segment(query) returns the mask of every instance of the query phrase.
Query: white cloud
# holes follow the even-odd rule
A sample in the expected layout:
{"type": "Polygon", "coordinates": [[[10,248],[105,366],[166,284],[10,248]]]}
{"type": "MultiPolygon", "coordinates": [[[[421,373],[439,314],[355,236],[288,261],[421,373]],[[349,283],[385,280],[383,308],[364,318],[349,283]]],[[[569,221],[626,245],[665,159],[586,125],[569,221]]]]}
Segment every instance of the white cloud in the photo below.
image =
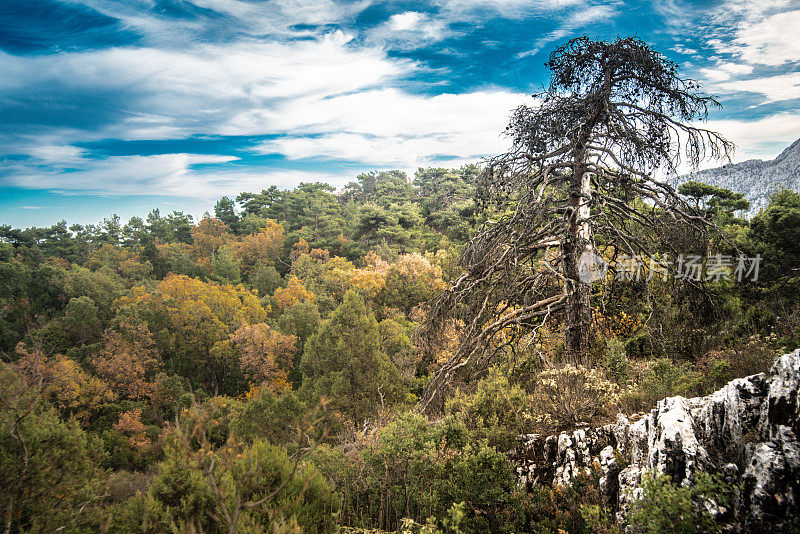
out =
{"type": "MultiPolygon", "coordinates": [[[[185,154],[164,154],[149,156],[122,156],[99,159],[87,158],[81,161],[79,170],[67,171],[58,168],[64,164],[49,166],[48,170],[42,170],[36,166],[13,164],[5,164],[2,170],[9,171],[5,180],[6,185],[29,188],[67,190],[120,195],[144,194],[156,191],[160,194],[183,196],[205,196],[209,193],[207,180],[197,179],[198,174],[192,172],[192,165],[225,163],[238,159],[232,156],[185,154]]],[[[53,162],[44,160],[47,164],[53,162]]]]}
{"type": "MultiPolygon", "coordinates": [[[[290,188],[304,181],[319,181],[341,186],[353,179],[351,175],[286,170],[242,171],[215,169],[211,167],[200,172],[193,169],[193,165],[210,165],[235,161],[236,157],[219,155],[179,154],[163,154],[147,156],[122,156],[99,159],[86,159],[81,162],[80,170],[67,172],[58,168],[3,164],[0,168],[6,175],[3,185],[35,189],[45,189],[64,194],[89,194],[107,196],[132,195],[156,195],[200,199],[211,203],[221,195],[235,192],[261,189],[267,184],[290,188]]],[[[22,209],[39,209],[35,207],[26,207],[22,209]]]]}
{"type": "MultiPolygon", "coordinates": [[[[349,2],[338,2],[334,0],[273,0],[254,2],[239,0],[185,0],[187,5],[213,11],[226,17],[224,29],[233,33],[243,33],[254,37],[302,35],[315,35],[313,31],[295,29],[295,25],[330,25],[348,21],[371,4],[371,0],[360,0],[349,2]]],[[[209,28],[202,19],[188,18],[161,18],[153,15],[154,2],[150,0],[130,0],[123,2],[116,0],[72,0],[78,3],[82,3],[107,15],[121,20],[127,28],[134,30],[143,35],[146,43],[176,45],[192,43],[209,28]]],[[[216,25],[217,31],[223,27],[216,25]]]]}
{"type": "MultiPolygon", "coordinates": [[[[101,139],[176,139],[194,135],[281,135],[281,139],[261,147],[260,151],[279,152],[291,159],[322,158],[412,169],[444,157],[454,164],[501,151],[504,147],[501,135],[511,110],[526,100],[526,95],[492,89],[462,94],[413,95],[393,86],[418,67],[409,61],[389,58],[381,47],[353,47],[347,34],[335,32],[315,40],[286,43],[243,41],[220,45],[204,45],[182,50],[126,47],[54,56],[13,56],[0,53],[0,68],[12,75],[0,78],[0,92],[6,95],[26,95],[44,79],[60,89],[51,105],[58,106],[61,95],[108,93],[122,95],[119,117],[78,130],[40,126],[34,134],[4,145],[0,153],[29,154],[33,160],[3,165],[4,183],[24,187],[139,195],[147,191],[203,198],[281,180],[292,185],[310,175],[296,172],[242,174],[213,168],[215,164],[230,162],[233,157],[184,154],[91,158],[74,144],[101,139]],[[212,167],[197,171],[191,167],[197,163],[212,167]]],[[[422,28],[428,19],[417,16],[414,28],[422,28]]],[[[333,181],[344,177],[318,176],[333,181]]],[[[401,23],[410,28],[409,18],[401,23]]]]}
{"type": "Polygon", "coordinates": [[[755,158],[774,158],[778,151],[800,138],[800,112],[787,112],[773,115],[755,121],[733,120],[718,120],[708,121],[704,126],[723,135],[737,145],[734,161],[738,162],[755,158]]]}
{"type": "Polygon", "coordinates": [[[753,67],[750,65],[734,63],[721,63],[711,68],[705,68],[699,69],[705,78],[713,82],[717,82],[729,80],[734,75],[744,75],[749,74],[753,71],[753,67]]]}
{"type": "Polygon", "coordinates": [[[538,54],[547,44],[558,40],[573,34],[575,30],[589,25],[593,23],[600,22],[612,18],[616,12],[615,8],[610,5],[598,5],[594,6],[588,6],[576,9],[569,14],[560,27],[543,36],[535,41],[534,46],[531,50],[518,53],[516,57],[521,58],[538,54]]]}
{"type": "Polygon", "coordinates": [[[537,14],[543,14],[585,4],[585,0],[437,0],[436,4],[440,5],[443,10],[453,15],[458,14],[462,17],[467,13],[490,10],[498,13],[506,17],[524,17],[537,14]]]}
{"type": "Polygon", "coordinates": [[[781,75],[744,80],[737,80],[721,83],[717,86],[725,91],[747,92],[763,95],[767,99],[765,103],[769,103],[789,100],[800,99],[800,72],[795,72],[781,75]]]}
{"type": "Polygon", "coordinates": [[[419,24],[425,17],[425,15],[418,12],[408,11],[401,13],[392,15],[388,22],[390,29],[397,31],[408,31],[415,30],[419,24]]]}
{"type": "Polygon", "coordinates": [[[36,144],[31,146],[15,147],[15,150],[23,151],[38,161],[44,164],[64,166],[77,165],[84,162],[84,150],[73,146],[63,145],[36,144]]]}
{"type": "Polygon", "coordinates": [[[525,95],[503,91],[484,91],[462,94],[444,94],[431,97],[409,95],[396,89],[384,89],[327,99],[310,105],[302,100],[290,102],[281,112],[282,129],[305,134],[325,134],[317,137],[283,138],[265,143],[258,149],[263,152],[279,152],[293,159],[310,158],[316,156],[386,165],[397,165],[410,168],[431,163],[438,156],[447,155],[462,159],[476,159],[481,156],[501,152],[506,146],[500,134],[506,125],[511,110],[526,101],[525,95]]]}
{"type": "Polygon", "coordinates": [[[702,30],[711,36],[705,41],[711,48],[738,61],[753,65],[770,66],[777,66],[800,61],[800,41],[797,37],[797,29],[800,24],[800,11],[796,0],[726,0],[714,12],[707,16],[708,23],[702,30]]]}
{"type": "Polygon", "coordinates": [[[776,66],[789,62],[795,62],[800,61],[800,38],[798,38],[798,27],[800,27],[800,9],[771,15],[756,23],[743,23],[736,32],[734,46],[738,48],[737,53],[744,61],[761,65],[776,66]]]}
{"type": "Polygon", "coordinates": [[[428,14],[414,11],[408,11],[392,15],[387,21],[373,28],[366,30],[366,42],[377,47],[387,46],[396,49],[406,50],[419,48],[442,40],[456,34],[447,27],[453,21],[440,16],[434,17],[428,14]]]}
{"type": "MultiPolygon", "coordinates": [[[[26,95],[46,80],[60,88],[47,105],[68,106],[73,95],[105,93],[126,94],[120,119],[112,124],[87,128],[82,134],[85,139],[108,138],[131,139],[175,138],[195,134],[219,134],[242,135],[275,132],[276,110],[284,100],[302,99],[314,101],[366,90],[398,78],[414,67],[409,61],[388,59],[381,49],[348,47],[350,36],[339,31],[316,40],[287,43],[249,41],[218,45],[206,45],[184,50],[162,50],[151,48],[116,48],[91,52],[62,54],[55,56],[16,56],[0,53],[0,67],[7,75],[0,79],[0,89],[7,95],[26,95]]],[[[73,131],[70,135],[74,142],[81,140],[81,134],[73,131]]]]}

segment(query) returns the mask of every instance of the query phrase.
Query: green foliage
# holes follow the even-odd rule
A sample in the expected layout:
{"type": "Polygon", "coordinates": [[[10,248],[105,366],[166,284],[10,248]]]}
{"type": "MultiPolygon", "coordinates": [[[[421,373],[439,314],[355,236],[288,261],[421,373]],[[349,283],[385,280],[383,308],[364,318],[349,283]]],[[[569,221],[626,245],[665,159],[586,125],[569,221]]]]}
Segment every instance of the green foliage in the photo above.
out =
{"type": "Polygon", "coordinates": [[[416,368],[415,348],[411,341],[408,331],[409,327],[402,324],[397,320],[388,318],[381,321],[378,325],[380,334],[381,346],[381,350],[387,355],[402,377],[406,379],[414,379],[416,368]]]}
{"type": "Polygon", "coordinates": [[[372,312],[368,310],[362,297],[353,290],[344,296],[344,301],[321,326],[320,330],[309,339],[302,360],[303,390],[313,398],[327,397],[331,399],[333,408],[340,411],[359,423],[368,417],[376,415],[376,410],[381,407],[381,403],[393,403],[400,394],[396,369],[381,350],[378,324],[372,312]]]}
{"type": "Polygon", "coordinates": [[[90,512],[101,498],[99,463],[103,461],[105,453],[99,440],[83,431],[74,419],[66,422],[60,420],[56,411],[41,402],[35,386],[22,383],[5,363],[0,363],[0,476],[4,505],[3,512],[8,521],[12,532],[51,532],[65,529],[70,532],[93,532],[90,512]]]}
{"type": "Polygon", "coordinates": [[[302,348],[307,340],[320,329],[321,319],[318,307],[311,302],[306,301],[302,302],[297,302],[285,310],[278,320],[278,326],[284,334],[297,336],[298,340],[298,347],[302,348]]]}
{"type": "Polygon", "coordinates": [[[530,531],[539,534],[561,534],[565,532],[572,534],[605,534],[618,533],[612,513],[607,507],[599,487],[600,474],[598,470],[588,474],[578,473],[567,486],[549,487],[535,484],[526,502],[526,509],[530,531]]]}
{"type": "Polygon", "coordinates": [[[236,438],[249,443],[262,439],[274,444],[287,444],[296,438],[295,422],[309,411],[308,406],[298,398],[296,394],[290,391],[278,396],[267,388],[260,388],[257,396],[250,399],[238,407],[230,423],[230,431],[236,438]]]}
{"type": "Polygon", "coordinates": [[[633,527],[633,532],[651,534],[670,532],[678,534],[722,532],[722,527],[714,521],[708,508],[718,506],[725,507],[730,497],[730,488],[707,473],[699,473],[689,486],[674,484],[667,475],[646,474],[643,480],[643,493],[641,498],[637,501],[628,519],[629,524],[633,527]]]}
{"type": "Polygon", "coordinates": [[[158,465],[158,472],[151,486],[150,491],[155,502],[160,508],[159,512],[167,517],[169,522],[180,523],[196,523],[202,525],[214,524],[210,517],[215,514],[215,500],[213,490],[209,485],[203,472],[193,468],[179,450],[169,449],[165,460],[158,465]]]}
{"type": "MultiPolygon", "coordinates": [[[[408,412],[399,414],[385,426],[370,436],[362,436],[358,454],[345,456],[331,448],[321,448],[315,453],[314,462],[335,482],[343,497],[342,523],[349,526],[375,527],[390,530],[403,526],[421,528],[429,517],[446,518],[454,503],[463,503],[462,517],[457,521],[466,532],[518,532],[524,523],[524,498],[519,491],[513,467],[504,455],[480,440],[474,442],[460,418],[448,417],[434,422],[418,414],[408,412]]],[[[420,532],[436,531],[429,521],[429,529],[420,532]]]]}
{"type": "Polygon", "coordinates": [[[604,356],[604,363],[608,376],[613,379],[616,384],[622,386],[626,384],[630,371],[630,363],[628,359],[624,344],[616,338],[612,338],[607,343],[607,347],[604,356]]]}
{"type": "Polygon", "coordinates": [[[487,377],[479,381],[474,391],[468,394],[458,392],[446,401],[445,413],[456,415],[462,420],[478,439],[487,439],[489,444],[500,450],[512,450],[517,435],[531,431],[533,423],[534,402],[532,397],[519,386],[511,384],[506,376],[499,369],[493,368],[487,377]]]}
{"type": "Polygon", "coordinates": [[[717,219],[718,222],[724,224],[732,219],[736,211],[746,210],[750,208],[750,203],[745,199],[743,193],[736,193],[728,189],[696,181],[690,181],[681,185],[678,189],[679,194],[693,198],[695,202],[696,207],[700,208],[701,204],[708,214],[717,219]]]}
{"type": "MultiPolygon", "coordinates": [[[[327,481],[310,463],[301,462],[305,455],[298,450],[291,459],[284,448],[261,440],[246,445],[230,435],[224,443],[216,445],[207,439],[206,431],[217,421],[201,407],[193,406],[171,436],[166,459],[160,464],[158,473],[151,486],[153,509],[160,522],[211,533],[271,531],[282,524],[295,523],[306,532],[331,532],[339,501],[327,481]]],[[[298,422],[298,443],[305,443],[305,433],[316,423],[298,422]]]]}
{"type": "Polygon", "coordinates": [[[258,291],[259,295],[263,297],[273,294],[275,290],[283,285],[283,280],[280,274],[273,265],[265,265],[260,262],[256,264],[251,280],[253,287],[258,291]]]}
{"type": "Polygon", "coordinates": [[[583,366],[565,365],[542,371],[539,375],[534,400],[537,412],[535,418],[538,424],[560,430],[573,427],[580,422],[596,422],[597,418],[609,415],[615,408],[618,401],[619,389],[614,383],[607,380],[600,369],[589,369],[583,366]]]}
{"type": "Polygon", "coordinates": [[[212,278],[220,282],[236,284],[241,281],[241,274],[238,262],[234,258],[232,253],[229,247],[223,246],[215,253],[212,262],[212,278]]]}
{"type": "Polygon", "coordinates": [[[783,188],[771,198],[769,206],[753,218],[745,243],[750,254],[760,254],[762,258],[759,274],[758,286],[766,291],[778,293],[780,295],[796,295],[800,287],[800,193],[783,188]]]}

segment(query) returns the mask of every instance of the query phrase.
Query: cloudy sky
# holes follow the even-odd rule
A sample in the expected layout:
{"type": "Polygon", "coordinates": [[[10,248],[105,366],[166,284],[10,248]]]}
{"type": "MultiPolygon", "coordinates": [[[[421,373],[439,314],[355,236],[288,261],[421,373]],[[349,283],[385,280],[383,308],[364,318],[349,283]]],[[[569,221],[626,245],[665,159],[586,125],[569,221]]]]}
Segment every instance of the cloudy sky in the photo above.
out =
{"type": "Polygon", "coordinates": [[[685,75],[700,80],[707,91],[720,96],[725,109],[713,112],[710,124],[739,145],[735,160],[773,157],[800,135],[800,0],[423,0],[410,2],[297,0],[1,0],[0,11],[0,222],[21,226],[51,224],[60,219],[84,223],[96,222],[116,211],[124,220],[155,208],[201,214],[221,196],[259,190],[273,184],[288,188],[302,181],[325,181],[338,187],[371,169],[399,168],[411,172],[421,166],[455,166],[503,151],[505,142],[501,135],[510,111],[548,83],[544,63],[553,49],[578,34],[600,39],[637,35],[680,64],[685,75]]]}

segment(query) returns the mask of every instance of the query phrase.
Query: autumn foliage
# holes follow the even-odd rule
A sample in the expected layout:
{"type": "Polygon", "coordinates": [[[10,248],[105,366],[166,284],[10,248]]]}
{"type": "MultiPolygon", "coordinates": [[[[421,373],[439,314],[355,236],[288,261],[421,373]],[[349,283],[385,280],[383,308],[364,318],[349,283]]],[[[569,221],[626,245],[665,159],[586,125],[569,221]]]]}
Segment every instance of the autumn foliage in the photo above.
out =
{"type": "Polygon", "coordinates": [[[152,336],[148,329],[146,324],[140,323],[124,322],[116,329],[108,329],[103,336],[103,348],[94,360],[94,366],[98,375],[106,380],[120,396],[131,399],[138,399],[151,396],[153,389],[153,378],[160,364],[160,355],[152,336]]]}
{"type": "Polygon", "coordinates": [[[253,325],[245,325],[239,328],[229,337],[239,350],[240,354],[239,360],[242,368],[253,382],[266,382],[275,387],[285,383],[292,358],[295,353],[297,338],[293,335],[285,335],[272,329],[265,323],[253,325]]]}
{"type": "Polygon", "coordinates": [[[307,289],[301,280],[296,275],[290,275],[287,281],[287,287],[276,289],[274,296],[277,307],[281,312],[300,302],[314,302],[316,296],[307,289]]]}

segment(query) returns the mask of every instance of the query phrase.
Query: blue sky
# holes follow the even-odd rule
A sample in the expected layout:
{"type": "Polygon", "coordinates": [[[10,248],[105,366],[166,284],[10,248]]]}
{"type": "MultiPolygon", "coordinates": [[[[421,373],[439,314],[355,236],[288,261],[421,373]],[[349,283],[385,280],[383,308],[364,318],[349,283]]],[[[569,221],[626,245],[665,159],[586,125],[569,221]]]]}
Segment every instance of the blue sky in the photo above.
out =
{"type": "Polygon", "coordinates": [[[738,144],[735,160],[773,157],[800,135],[800,0],[633,1],[557,0],[433,0],[406,2],[307,0],[4,0],[0,5],[0,225],[49,225],[61,219],[90,224],[117,212],[124,220],[156,208],[202,214],[220,197],[272,186],[291,187],[302,181],[325,181],[338,187],[370,169],[399,168],[411,173],[420,166],[457,166],[505,150],[501,133],[513,107],[532,102],[529,95],[547,83],[546,58],[553,49],[576,35],[598,38],[637,35],[680,64],[684,74],[700,81],[706,91],[719,95],[725,109],[711,113],[710,125],[738,144]]]}

